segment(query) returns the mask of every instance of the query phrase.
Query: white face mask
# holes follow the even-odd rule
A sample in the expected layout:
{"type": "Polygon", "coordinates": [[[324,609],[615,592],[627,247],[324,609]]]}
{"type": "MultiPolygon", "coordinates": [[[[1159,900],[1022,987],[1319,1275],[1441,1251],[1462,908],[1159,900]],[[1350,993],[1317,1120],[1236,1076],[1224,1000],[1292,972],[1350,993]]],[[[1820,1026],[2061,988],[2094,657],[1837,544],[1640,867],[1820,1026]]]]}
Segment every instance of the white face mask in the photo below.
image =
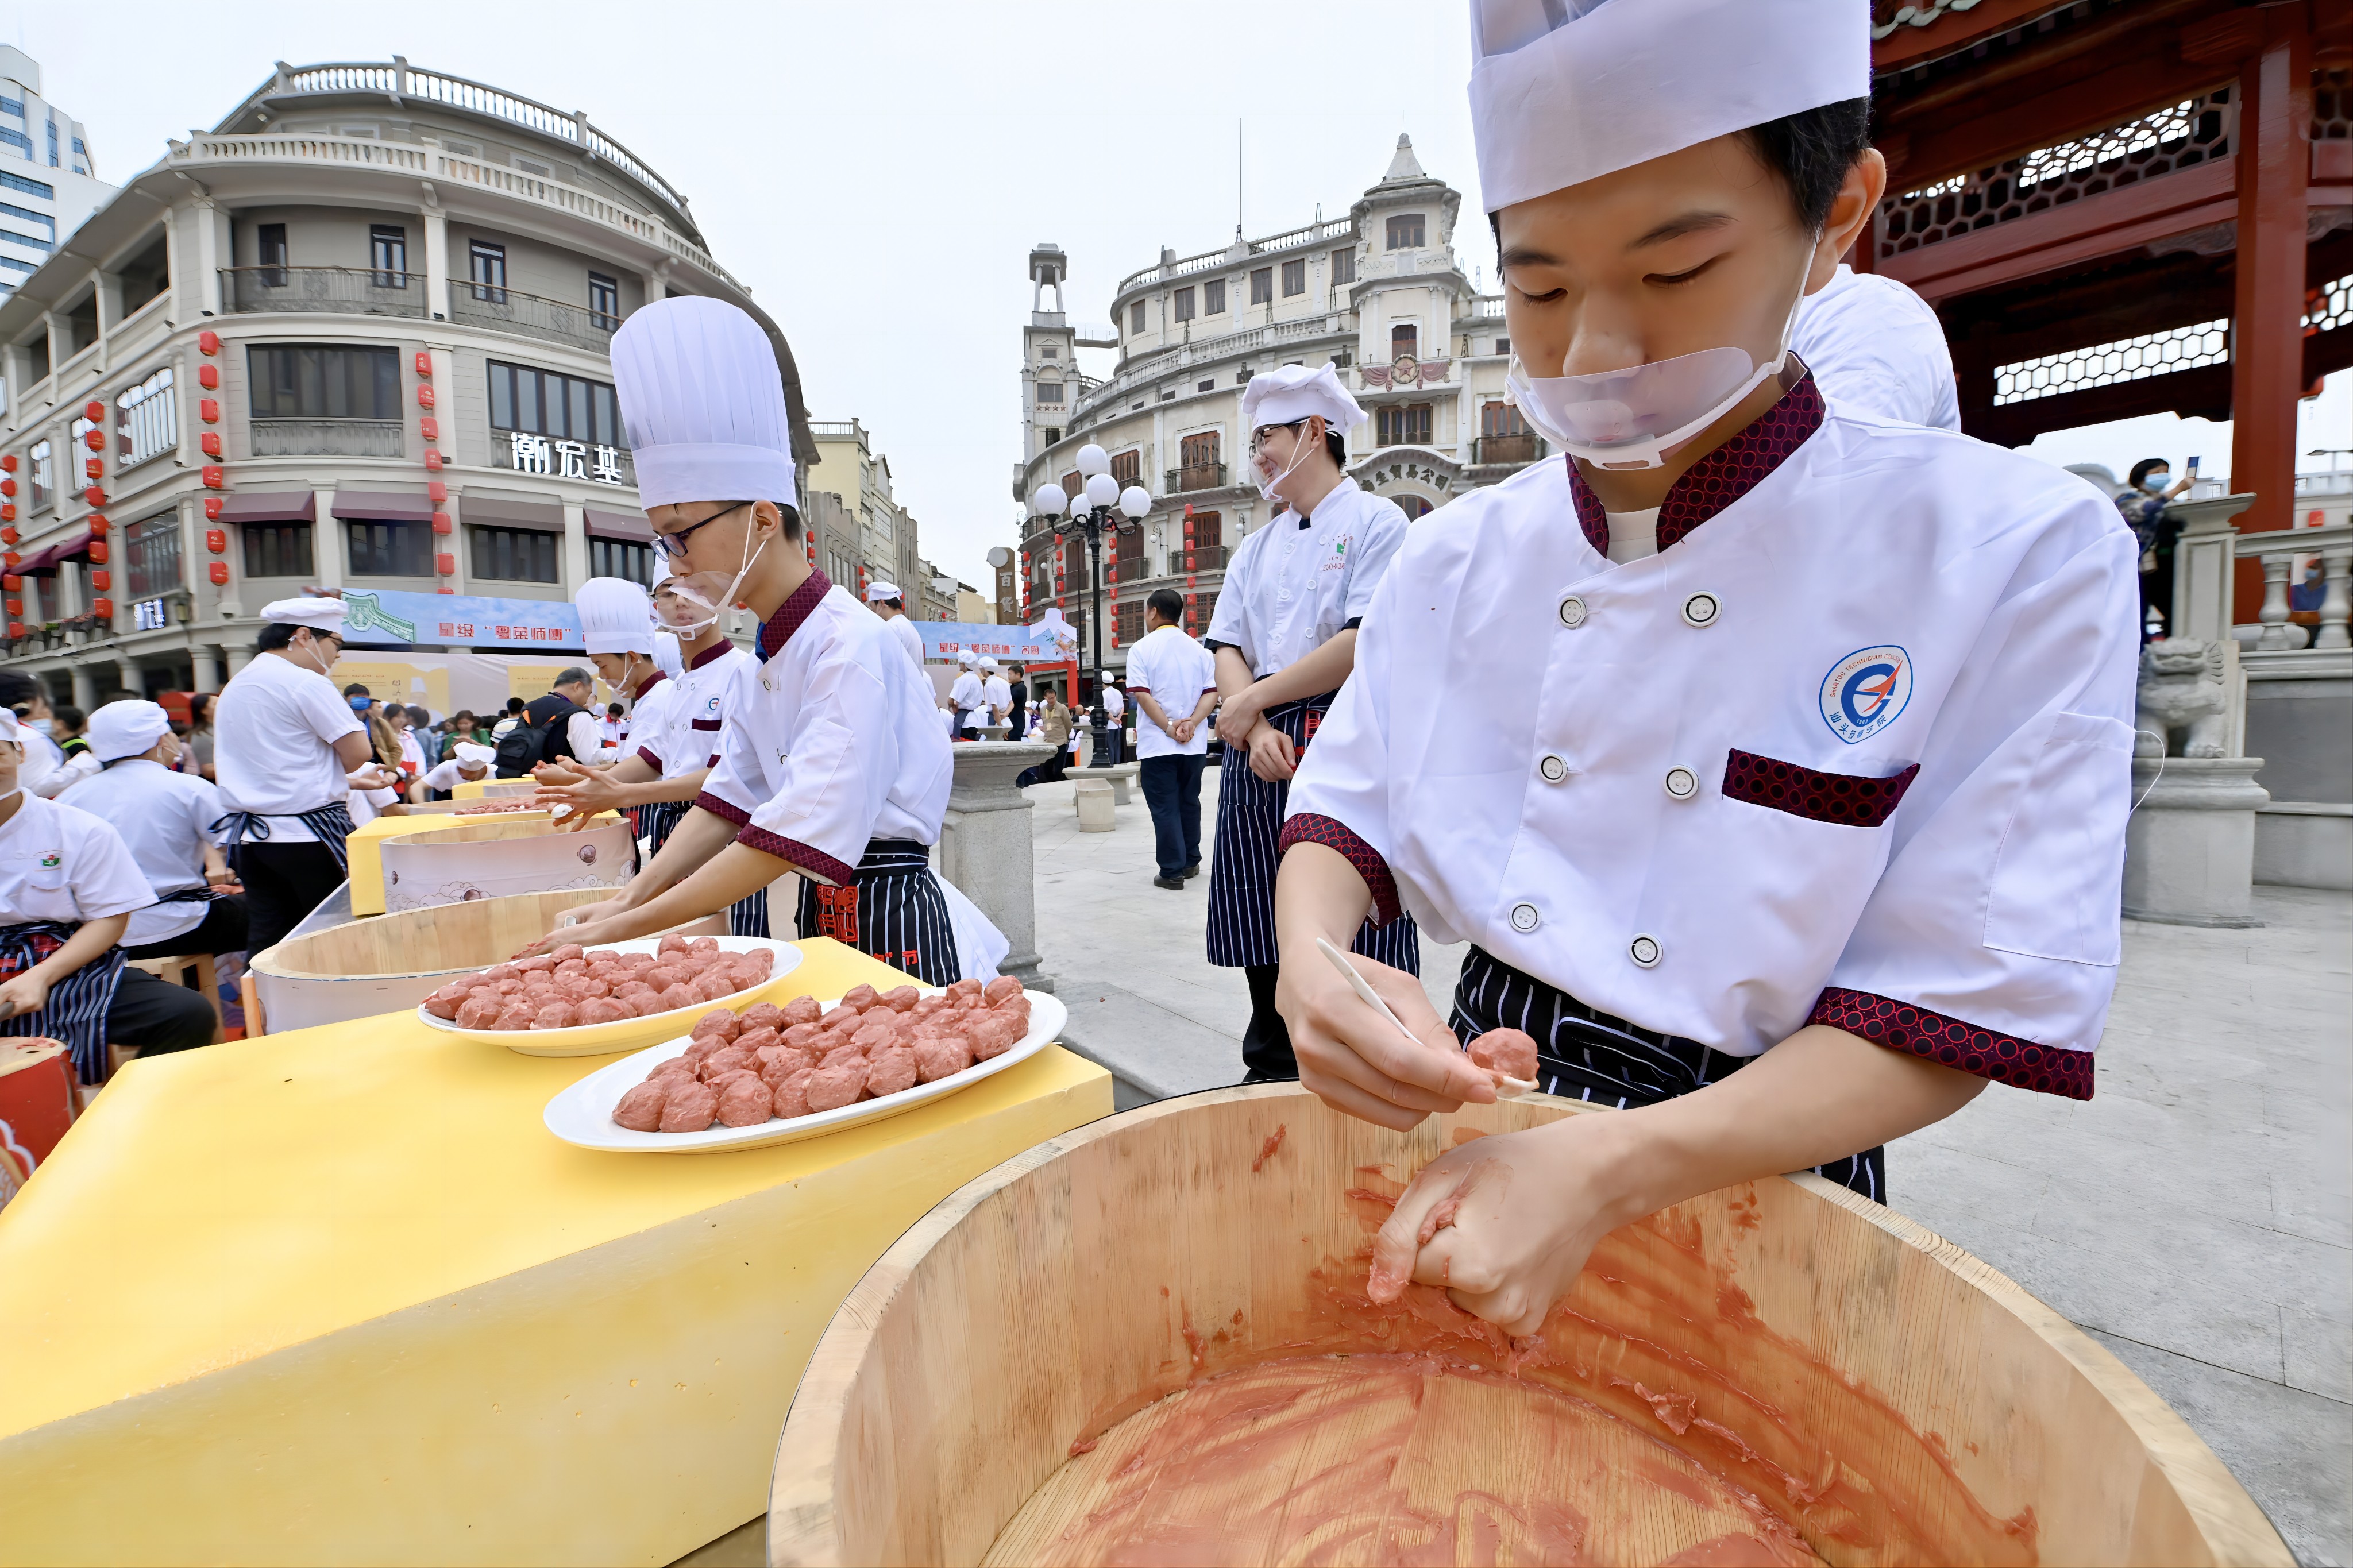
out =
{"type": "Polygon", "coordinates": [[[1649,468],[1663,466],[1667,453],[1708,427],[1783,366],[1804,294],[1802,273],[1799,289],[1784,320],[1776,353],[1759,364],[1746,349],[1726,345],[1611,372],[1546,378],[1530,377],[1515,353],[1506,369],[1506,401],[1516,405],[1530,426],[1559,448],[1606,469],[1649,468]]]}
{"type": "Polygon", "coordinates": [[[672,621],[667,616],[661,617],[681,639],[690,639],[705,628],[716,625],[723,610],[735,603],[735,595],[751,566],[765,548],[765,539],[755,547],[756,526],[747,525],[744,555],[734,577],[722,584],[722,572],[701,572],[672,576],[668,583],[672,595],[704,612],[687,621],[672,621]]]}
{"type": "MultiPolygon", "coordinates": [[[[1295,429],[1294,450],[1289,464],[1261,485],[1262,499],[1271,501],[1278,500],[1278,487],[1306,460],[1309,455],[1323,445],[1322,437],[1314,419],[1311,418],[1295,429]]],[[[1259,465],[1262,473],[1269,465],[1260,461],[1254,453],[1253,461],[1259,465]]]]}
{"type": "Polygon", "coordinates": [[[54,719],[47,718],[22,720],[25,726],[44,736],[49,736],[53,731],[54,719]]]}

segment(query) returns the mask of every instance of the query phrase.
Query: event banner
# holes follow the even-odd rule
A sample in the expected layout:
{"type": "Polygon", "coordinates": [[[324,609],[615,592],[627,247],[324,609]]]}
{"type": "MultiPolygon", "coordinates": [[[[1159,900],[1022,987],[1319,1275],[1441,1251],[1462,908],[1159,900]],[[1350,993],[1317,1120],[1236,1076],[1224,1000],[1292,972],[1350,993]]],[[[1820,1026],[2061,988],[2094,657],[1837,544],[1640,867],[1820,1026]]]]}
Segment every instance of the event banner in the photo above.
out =
{"type": "Polygon", "coordinates": [[[348,609],[345,640],[354,646],[392,644],[466,645],[480,650],[578,652],[585,647],[576,612],[570,601],[524,600],[390,591],[349,591],[342,595],[348,609]]]}
{"type": "Polygon", "coordinates": [[[959,653],[968,650],[979,656],[1022,662],[1057,661],[1077,658],[1075,630],[1057,611],[1049,611],[1046,618],[1029,626],[946,622],[916,622],[923,640],[926,661],[954,661],[959,653]]]}

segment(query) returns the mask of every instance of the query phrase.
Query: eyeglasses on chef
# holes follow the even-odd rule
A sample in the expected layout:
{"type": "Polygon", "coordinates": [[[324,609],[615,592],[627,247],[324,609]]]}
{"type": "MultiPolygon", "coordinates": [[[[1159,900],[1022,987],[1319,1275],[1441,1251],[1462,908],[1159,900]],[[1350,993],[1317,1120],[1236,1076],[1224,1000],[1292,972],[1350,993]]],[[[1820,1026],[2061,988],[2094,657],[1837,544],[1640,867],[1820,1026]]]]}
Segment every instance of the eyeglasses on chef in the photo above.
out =
{"type": "Polygon", "coordinates": [[[667,560],[679,561],[685,559],[688,548],[686,542],[693,533],[738,510],[755,505],[756,501],[744,500],[728,503],[718,511],[683,529],[670,532],[656,531],[654,538],[654,546],[667,560]]]}
{"type": "Polygon", "coordinates": [[[1250,452],[1254,456],[1262,450],[1264,441],[1270,433],[1276,430],[1299,430],[1308,422],[1306,417],[1297,420],[1257,426],[1251,433],[1250,440],[1250,452]]]}

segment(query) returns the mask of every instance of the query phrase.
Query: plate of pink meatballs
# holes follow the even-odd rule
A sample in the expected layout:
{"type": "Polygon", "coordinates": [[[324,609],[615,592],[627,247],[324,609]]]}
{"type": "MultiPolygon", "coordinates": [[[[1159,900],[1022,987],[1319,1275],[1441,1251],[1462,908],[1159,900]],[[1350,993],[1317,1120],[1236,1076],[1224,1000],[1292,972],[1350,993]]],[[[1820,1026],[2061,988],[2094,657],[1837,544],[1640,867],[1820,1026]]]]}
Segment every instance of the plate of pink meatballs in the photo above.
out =
{"type": "Polygon", "coordinates": [[[597,1070],[553,1098],[544,1122],[558,1138],[582,1147],[617,1152],[703,1152],[790,1142],[888,1117],[958,1090],[1028,1058],[1055,1037],[1067,1020],[1067,1008],[1050,994],[1027,993],[1009,976],[986,983],[964,979],[939,992],[906,985],[880,993],[862,984],[830,1004],[804,994],[782,1005],[764,1001],[743,1012],[716,1007],[696,1020],[691,1032],[597,1070]]]}
{"type": "Polygon", "coordinates": [[[803,955],[792,942],[768,938],[702,936],[691,939],[674,933],[587,950],[576,944],[561,944],[546,953],[502,963],[438,988],[418,1005],[418,1016],[428,1026],[533,1056],[609,1055],[672,1037],[715,1005],[737,1012],[775,996],[803,955]]]}

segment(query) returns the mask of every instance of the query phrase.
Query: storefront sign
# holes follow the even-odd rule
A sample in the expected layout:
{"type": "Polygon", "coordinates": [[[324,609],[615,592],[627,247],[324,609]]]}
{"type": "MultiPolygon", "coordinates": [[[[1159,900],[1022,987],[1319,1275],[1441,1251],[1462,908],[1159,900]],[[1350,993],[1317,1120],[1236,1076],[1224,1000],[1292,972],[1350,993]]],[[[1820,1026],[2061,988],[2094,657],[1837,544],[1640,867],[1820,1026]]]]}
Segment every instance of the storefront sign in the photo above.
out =
{"type": "Polygon", "coordinates": [[[509,433],[511,466],[515,472],[596,481],[618,486],[627,483],[620,467],[618,448],[606,445],[594,445],[518,431],[509,433]]]}
{"type": "Polygon", "coordinates": [[[135,602],[132,606],[134,630],[144,631],[167,629],[170,622],[166,602],[161,598],[135,602]]]}
{"type": "Polygon", "coordinates": [[[354,645],[396,643],[456,645],[500,650],[582,651],[585,645],[575,609],[566,601],[516,600],[451,595],[346,591],[346,640],[354,645]]]}

